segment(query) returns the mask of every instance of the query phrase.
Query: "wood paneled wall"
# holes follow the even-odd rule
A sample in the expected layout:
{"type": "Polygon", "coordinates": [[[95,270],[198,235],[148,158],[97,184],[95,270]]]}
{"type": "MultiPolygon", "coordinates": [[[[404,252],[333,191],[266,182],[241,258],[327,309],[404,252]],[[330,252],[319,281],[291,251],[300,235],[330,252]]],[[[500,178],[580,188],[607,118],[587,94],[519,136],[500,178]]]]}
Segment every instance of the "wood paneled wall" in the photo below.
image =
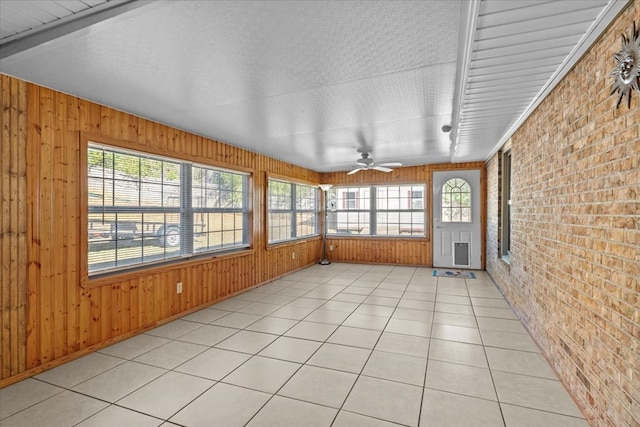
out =
{"type": "MultiPolygon", "coordinates": [[[[443,170],[460,170],[479,169],[481,173],[481,198],[482,202],[481,223],[482,234],[481,239],[484,245],[485,235],[486,201],[486,174],[483,162],[425,165],[398,168],[389,173],[371,170],[349,175],[343,172],[321,174],[321,182],[336,185],[398,184],[407,183],[424,183],[426,190],[426,238],[391,238],[332,236],[327,236],[327,259],[334,261],[432,266],[431,212],[432,182],[432,175],[434,171],[443,170]],[[333,252],[329,249],[333,245],[333,252]]],[[[483,245],[482,254],[482,269],[485,265],[483,245]]]]}
{"type": "Polygon", "coordinates": [[[303,267],[321,259],[320,237],[289,244],[267,247],[265,224],[265,193],[267,173],[318,184],[319,173],[175,129],[0,74],[2,85],[2,158],[0,180],[2,216],[1,220],[0,251],[2,270],[2,355],[0,387],[176,317],[184,313],[303,267]],[[80,144],[84,135],[92,135],[102,140],[127,141],[130,147],[193,160],[201,163],[237,167],[251,172],[252,186],[253,249],[238,254],[175,264],[122,275],[81,286],[83,242],[80,184],[81,174],[80,144]],[[183,293],[176,294],[177,281],[183,281],[183,293]]]}
{"type": "Polygon", "coordinates": [[[0,272],[1,294],[0,335],[2,344],[0,351],[0,379],[18,374],[26,355],[26,296],[27,292],[26,220],[27,192],[26,169],[26,124],[27,92],[25,82],[2,77],[0,84],[0,98],[2,105],[0,124],[2,130],[0,152],[0,272]]]}

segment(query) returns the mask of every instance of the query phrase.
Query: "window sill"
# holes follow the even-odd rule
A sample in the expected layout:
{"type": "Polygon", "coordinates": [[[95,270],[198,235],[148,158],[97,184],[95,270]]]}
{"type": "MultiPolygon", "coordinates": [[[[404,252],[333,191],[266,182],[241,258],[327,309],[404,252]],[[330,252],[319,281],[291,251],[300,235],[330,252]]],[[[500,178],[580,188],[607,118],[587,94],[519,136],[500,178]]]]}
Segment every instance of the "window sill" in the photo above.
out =
{"type": "Polygon", "coordinates": [[[309,236],[302,238],[298,239],[294,239],[282,241],[271,243],[267,243],[266,250],[272,250],[284,247],[307,243],[312,241],[321,240],[322,236],[318,235],[313,236],[309,236]]]}
{"type": "Polygon", "coordinates": [[[115,284],[121,282],[151,275],[184,268],[199,264],[233,258],[247,256],[255,254],[255,249],[251,248],[241,250],[232,252],[216,254],[214,253],[205,254],[198,256],[194,256],[187,259],[177,259],[154,265],[141,266],[136,268],[109,273],[99,274],[93,277],[89,277],[81,279],[81,287],[85,289],[92,289],[115,284]]]}
{"type": "Polygon", "coordinates": [[[417,240],[424,239],[429,241],[429,237],[424,235],[395,235],[391,236],[381,235],[371,235],[349,234],[328,234],[326,239],[368,239],[391,240],[417,240]]]}
{"type": "Polygon", "coordinates": [[[503,255],[499,258],[500,260],[500,261],[509,267],[511,267],[512,260],[510,255],[503,255]]]}

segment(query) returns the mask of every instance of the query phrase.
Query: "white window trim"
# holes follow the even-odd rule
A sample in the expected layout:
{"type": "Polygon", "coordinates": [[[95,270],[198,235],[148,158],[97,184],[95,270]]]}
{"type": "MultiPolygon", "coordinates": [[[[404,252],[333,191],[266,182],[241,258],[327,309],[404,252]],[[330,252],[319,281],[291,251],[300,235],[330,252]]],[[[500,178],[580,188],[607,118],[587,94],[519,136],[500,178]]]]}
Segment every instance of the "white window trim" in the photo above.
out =
{"type": "Polygon", "coordinates": [[[500,198],[501,214],[501,222],[500,255],[503,260],[510,264],[512,252],[511,249],[512,230],[511,217],[512,195],[512,153],[510,148],[502,152],[500,157],[501,165],[501,194],[500,198]]]}
{"type": "MultiPolygon", "coordinates": [[[[107,266],[100,268],[92,268],[87,258],[87,272],[90,278],[114,273],[140,269],[207,255],[214,253],[226,253],[241,250],[250,247],[248,188],[249,182],[249,173],[209,166],[163,155],[159,155],[123,148],[89,140],[87,144],[87,158],[82,160],[87,163],[87,174],[85,178],[87,185],[90,178],[88,174],[89,168],[88,152],[92,149],[105,150],[106,152],[119,153],[133,156],[178,164],[180,168],[179,191],[180,195],[178,207],[161,206],[148,209],[142,206],[125,208],[124,211],[139,213],[149,212],[164,215],[168,213],[180,215],[181,220],[180,225],[179,251],[173,255],[137,262],[128,262],[123,258],[123,265],[117,266],[118,261],[114,261],[115,266],[107,266]],[[240,209],[213,208],[191,207],[191,172],[194,167],[236,174],[242,176],[242,205],[240,209]],[[242,243],[201,251],[194,251],[193,246],[194,236],[193,227],[195,215],[201,213],[230,212],[242,211],[243,221],[242,231],[243,235],[242,243]]],[[[115,214],[123,212],[123,207],[90,205],[87,199],[87,210],[84,214],[88,217],[92,213],[99,213],[109,211],[115,214]]],[[[87,257],[91,251],[91,237],[88,232],[87,239],[87,257]]],[[[166,249],[167,241],[158,235],[156,237],[166,249]]]]}
{"type": "Polygon", "coordinates": [[[267,239],[269,245],[305,239],[319,235],[318,227],[319,209],[319,190],[312,185],[300,183],[277,178],[268,178],[267,183],[267,239]],[[272,181],[283,183],[290,186],[291,192],[290,209],[273,209],[269,206],[270,190],[272,181]],[[272,239],[271,234],[271,227],[269,223],[272,213],[286,213],[291,214],[290,222],[291,236],[280,239],[272,239]],[[297,190],[298,186],[307,187],[314,191],[315,206],[314,209],[297,209],[297,190]],[[297,215],[300,213],[313,213],[314,217],[313,232],[308,234],[299,235],[299,231],[297,228],[297,215]]]}
{"type": "MultiPolygon", "coordinates": [[[[404,183],[402,184],[377,184],[353,186],[335,186],[329,191],[336,193],[341,189],[347,189],[344,199],[345,207],[336,209],[331,212],[336,214],[343,213],[353,214],[356,213],[365,213],[369,214],[369,221],[362,228],[369,227],[369,233],[363,234],[359,231],[357,233],[345,232],[328,232],[328,235],[335,236],[363,237],[396,238],[400,237],[405,238],[422,238],[426,237],[426,199],[423,203],[423,208],[415,208],[409,207],[402,209],[377,209],[377,189],[385,187],[421,187],[421,190],[409,190],[412,191],[421,191],[424,197],[426,193],[426,185],[423,183],[404,183]],[[420,234],[411,233],[406,235],[399,230],[398,234],[377,234],[377,214],[382,213],[412,213],[414,212],[423,213],[424,222],[419,224],[411,224],[411,229],[418,229],[422,230],[420,234]],[[368,206],[362,206],[362,199],[357,197],[358,191],[355,191],[356,195],[356,199],[347,199],[346,196],[350,189],[369,190],[369,202],[368,206]],[[355,200],[357,209],[349,208],[346,203],[351,200],[355,200]]],[[[410,194],[409,199],[409,204],[412,205],[413,199],[410,194]]],[[[356,229],[362,225],[359,221],[356,229]]]]}

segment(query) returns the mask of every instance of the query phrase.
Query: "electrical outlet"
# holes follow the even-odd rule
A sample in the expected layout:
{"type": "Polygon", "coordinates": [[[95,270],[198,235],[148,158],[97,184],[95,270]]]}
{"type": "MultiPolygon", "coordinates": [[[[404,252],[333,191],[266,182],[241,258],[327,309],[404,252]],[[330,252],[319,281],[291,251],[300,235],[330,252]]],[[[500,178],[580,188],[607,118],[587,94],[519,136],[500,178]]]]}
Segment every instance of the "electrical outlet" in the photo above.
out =
{"type": "Polygon", "coordinates": [[[177,293],[177,294],[181,294],[183,290],[182,282],[178,282],[177,285],[177,289],[176,287],[177,293]]]}
{"type": "Polygon", "coordinates": [[[333,251],[334,250],[334,246],[332,245],[329,246],[330,251],[333,251]]]}
{"type": "Polygon", "coordinates": [[[292,259],[295,259],[295,252],[292,252],[292,259]]]}

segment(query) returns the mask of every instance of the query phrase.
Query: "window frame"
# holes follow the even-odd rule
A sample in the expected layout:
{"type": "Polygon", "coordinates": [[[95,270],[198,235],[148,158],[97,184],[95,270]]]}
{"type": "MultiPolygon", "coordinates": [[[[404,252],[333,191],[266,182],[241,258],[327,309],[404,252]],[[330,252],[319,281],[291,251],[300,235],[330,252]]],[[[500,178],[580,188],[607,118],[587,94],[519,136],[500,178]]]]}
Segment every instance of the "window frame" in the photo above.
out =
{"type": "Polygon", "coordinates": [[[357,215],[358,220],[352,224],[347,218],[346,231],[339,232],[337,218],[335,222],[336,226],[333,233],[327,227],[327,235],[333,237],[376,238],[427,238],[427,224],[428,220],[427,209],[428,200],[426,198],[427,184],[418,182],[408,182],[393,184],[386,183],[359,185],[336,185],[329,190],[328,197],[334,200],[342,199],[341,208],[337,208],[331,211],[328,215],[335,214],[336,219],[340,212],[349,215],[357,215]],[[410,223],[409,234],[404,234],[402,224],[399,223],[398,234],[378,234],[378,214],[403,214],[421,213],[423,217],[423,223],[410,223]],[[398,208],[378,208],[378,188],[399,188],[398,200],[403,200],[402,193],[403,187],[411,187],[408,191],[406,207],[402,207],[402,203],[398,203],[398,208]],[[418,192],[422,192],[422,208],[413,208],[416,199],[413,195],[418,192]],[[368,202],[366,197],[360,197],[362,192],[369,191],[368,202]],[[352,193],[356,194],[354,198],[348,198],[347,195],[352,193]],[[355,201],[355,208],[350,207],[350,201],[355,201]],[[361,217],[368,217],[368,221],[361,221],[361,217]],[[339,194],[340,189],[347,190],[339,194]],[[361,233],[368,228],[368,233],[361,233]],[[413,230],[422,230],[417,233],[413,230]],[[413,187],[421,187],[418,190],[413,187]]]}
{"type": "Polygon", "coordinates": [[[422,208],[423,210],[425,206],[425,200],[424,191],[420,191],[419,193],[423,194],[419,197],[418,197],[414,194],[419,192],[417,191],[410,190],[409,199],[409,207],[412,209],[422,209],[419,207],[414,207],[414,202],[419,201],[421,201],[423,205],[422,208]]]}
{"type": "Polygon", "coordinates": [[[500,218],[501,222],[500,239],[500,257],[507,262],[511,261],[512,225],[512,154],[511,148],[503,150],[500,154],[501,178],[500,201],[501,213],[500,218]]]}
{"type": "MultiPolygon", "coordinates": [[[[214,246],[208,246],[208,249],[200,250],[194,247],[192,252],[193,256],[204,255],[212,253],[226,253],[238,249],[245,248],[250,246],[250,212],[248,208],[249,204],[249,184],[250,186],[249,174],[224,168],[204,165],[200,163],[192,163],[190,168],[200,168],[205,171],[211,171],[215,173],[232,174],[236,176],[240,176],[242,180],[242,190],[240,191],[241,203],[240,207],[194,207],[191,205],[188,212],[193,223],[188,225],[192,228],[196,225],[195,223],[196,215],[217,214],[242,214],[242,228],[238,230],[242,231],[242,243],[239,244],[214,246]]],[[[229,230],[221,229],[220,233],[232,231],[237,234],[238,229],[229,230]]],[[[189,189],[193,192],[194,187],[191,181],[189,189]]],[[[193,193],[188,196],[189,200],[193,200],[193,193]]]]}
{"type": "Polygon", "coordinates": [[[459,177],[455,177],[447,180],[443,185],[441,190],[442,198],[440,206],[441,210],[440,214],[442,223],[453,224],[468,224],[473,223],[473,197],[472,186],[466,179],[459,177]],[[447,206],[445,206],[444,199],[446,194],[452,195],[457,193],[444,191],[446,187],[451,181],[460,180],[469,188],[469,191],[464,193],[469,195],[469,201],[468,205],[455,206],[451,203],[447,206]],[[450,217],[453,218],[453,209],[459,209],[460,216],[460,220],[445,220],[445,209],[450,209],[451,213],[450,217]],[[468,210],[468,216],[469,220],[467,221],[462,220],[462,209],[468,210]]]}
{"type": "Polygon", "coordinates": [[[267,176],[266,183],[266,234],[267,246],[275,245],[307,239],[319,236],[319,220],[321,212],[320,199],[320,192],[317,185],[305,182],[295,181],[284,177],[274,176],[267,176]],[[271,183],[272,181],[289,186],[289,208],[279,208],[273,209],[271,206],[271,183]],[[290,214],[289,222],[290,234],[287,238],[272,239],[272,214],[290,214]],[[298,207],[298,187],[305,187],[313,190],[314,209],[302,209],[298,207]],[[300,234],[298,227],[298,216],[302,214],[309,214],[311,213],[313,217],[313,232],[308,234],[300,234]]]}
{"type": "MultiPolygon", "coordinates": [[[[149,150],[127,141],[115,140],[93,134],[81,133],[80,156],[80,188],[82,196],[80,204],[81,234],[81,285],[85,287],[99,286],[112,282],[114,276],[121,280],[122,275],[138,274],[151,268],[157,268],[182,262],[186,262],[202,258],[210,258],[225,255],[241,254],[252,248],[252,227],[251,190],[252,174],[250,170],[244,168],[232,169],[176,156],[175,153],[162,150],[149,150]],[[180,215],[180,233],[179,254],[149,261],[131,263],[110,268],[90,269],[89,259],[90,251],[90,243],[89,228],[91,212],[101,208],[91,209],[89,198],[89,163],[88,154],[91,147],[135,156],[142,159],[149,158],[178,164],[180,169],[178,207],[154,208],[154,212],[159,211],[180,215]],[[243,221],[242,228],[242,244],[201,251],[196,251],[193,247],[196,232],[192,227],[195,215],[208,209],[194,208],[189,205],[189,209],[184,209],[185,200],[191,196],[191,172],[194,167],[226,172],[241,175],[243,200],[241,205],[243,221]],[[183,191],[188,184],[189,191],[183,191]]],[[[107,209],[114,212],[119,209],[115,206],[107,209]]],[[[136,209],[143,212],[145,208],[136,209]]],[[[162,245],[166,251],[165,241],[162,245]]],[[[157,235],[152,238],[160,239],[157,235]]]]}
{"type": "Polygon", "coordinates": [[[344,193],[343,203],[342,203],[344,210],[357,210],[359,206],[358,205],[358,193],[349,191],[344,193]]]}

